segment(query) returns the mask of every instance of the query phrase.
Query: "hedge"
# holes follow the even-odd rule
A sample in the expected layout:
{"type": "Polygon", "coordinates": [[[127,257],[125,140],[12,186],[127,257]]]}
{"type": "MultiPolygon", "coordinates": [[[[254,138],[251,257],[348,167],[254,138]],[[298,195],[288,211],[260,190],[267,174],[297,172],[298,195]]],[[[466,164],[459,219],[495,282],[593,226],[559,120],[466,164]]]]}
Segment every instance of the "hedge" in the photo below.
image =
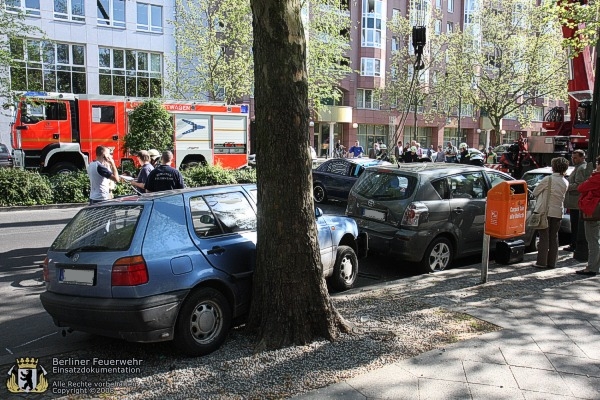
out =
{"type": "MultiPolygon", "coordinates": [[[[88,201],[90,189],[89,179],[86,171],[80,171],[69,174],[60,174],[52,176],[42,175],[36,172],[11,168],[0,168],[0,206],[25,206],[68,203],[84,203],[88,201]]],[[[186,187],[196,187],[214,185],[242,183],[256,183],[256,173],[255,169],[231,170],[217,166],[199,166],[182,171],[186,187]]],[[[117,183],[113,193],[117,197],[136,193],[129,183],[117,183]]]]}

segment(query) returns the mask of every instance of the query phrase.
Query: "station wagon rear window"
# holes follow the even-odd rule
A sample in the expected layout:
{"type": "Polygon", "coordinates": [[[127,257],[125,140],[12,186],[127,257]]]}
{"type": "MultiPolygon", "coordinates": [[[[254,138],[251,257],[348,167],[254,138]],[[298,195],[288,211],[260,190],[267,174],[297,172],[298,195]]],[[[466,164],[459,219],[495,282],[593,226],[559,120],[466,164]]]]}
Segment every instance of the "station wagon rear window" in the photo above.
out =
{"type": "Polygon", "coordinates": [[[56,239],[49,249],[55,251],[69,251],[79,249],[83,251],[120,251],[128,249],[133,238],[139,218],[143,209],[142,205],[109,205],[111,206],[94,207],[83,209],[73,218],[56,239]]]}
{"type": "Polygon", "coordinates": [[[361,196],[377,200],[399,200],[409,198],[416,188],[417,180],[414,176],[408,176],[374,170],[366,170],[353,189],[354,192],[361,196]]]}

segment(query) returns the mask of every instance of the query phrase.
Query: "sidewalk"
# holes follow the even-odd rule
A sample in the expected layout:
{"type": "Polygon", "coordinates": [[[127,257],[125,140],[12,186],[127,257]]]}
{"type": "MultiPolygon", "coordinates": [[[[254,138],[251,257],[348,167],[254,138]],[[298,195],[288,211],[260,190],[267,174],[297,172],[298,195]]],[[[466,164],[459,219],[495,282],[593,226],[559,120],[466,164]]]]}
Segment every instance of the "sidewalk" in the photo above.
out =
{"type": "MultiPolygon", "coordinates": [[[[486,399],[511,399],[600,399],[600,277],[573,280],[574,271],[585,266],[562,253],[563,267],[552,270],[540,270],[536,279],[543,284],[545,280],[554,280],[558,283],[538,291],[534,288],[529,296],[521,296],[536,283],[523,281],[517,274],[509,278],[516,291],[510,298],[497,298],[490,301],[475,299],[479,292],[464,285],[457,290],[438,297],[420,294],[426,284],[400,284],[399,291],[408,296],[416,294],[429,301],[441,302],[449,310],[463,312],[500,326],[502,330],[452,344],[443,349],[436,349],[345,381],[298,396],[293,399],[486,399]]],[[[462,270],[449,270],[438,276],[447,281],[462,270]]],[[[503,277],[491,277],[490,281],[479,288],[489,285],[502,285],[503,277]]],[[[521,265],[513,268],[531,268],[521,265]]]]}

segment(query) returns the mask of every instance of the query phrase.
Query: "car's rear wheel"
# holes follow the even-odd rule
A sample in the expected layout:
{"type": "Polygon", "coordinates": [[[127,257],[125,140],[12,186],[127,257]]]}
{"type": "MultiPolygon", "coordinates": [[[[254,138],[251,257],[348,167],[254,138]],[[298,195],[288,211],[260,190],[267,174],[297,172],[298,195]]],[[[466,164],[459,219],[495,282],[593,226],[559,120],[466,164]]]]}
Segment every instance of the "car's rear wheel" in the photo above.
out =
{"type": "Polygon", "coordinates": [[[449,239],[443,237],[439,237],[434,239],[427,249],[421,262],[423,268],[425,272],[432,273],[438,271],[442,271],[448,267],[451,263],[453,255],[453,246],[449,239]]]}
{"type": "Polygon", "coordinates": [[[330,278],[330,283],[333,288],[337,290],[342,291],[352,288],[356,280],[358,272],[358,262],[357,257],[353,249],[348,246],[339,246],[337,250],[336,259],[332,276],[330,278]]]}
{"type": "Polygon", "coordinates": [[[224,295],[216,289],[210,288],[203,288],[193,291],[184,303],[178,317],[175,329],[175,336],[174,341],[177,348],[184,353],[193,356],[199,356],[209,354],[220,347],[228,334],[232,318],[230,305],[224,295]]]}
{"type": "Polygon", "coordinates": [[[326,191],[322,184],[318,183],[314,185],[313,191],[314,201],[317,203],[325,203],[327,200],[327,196],[326,191]]]}

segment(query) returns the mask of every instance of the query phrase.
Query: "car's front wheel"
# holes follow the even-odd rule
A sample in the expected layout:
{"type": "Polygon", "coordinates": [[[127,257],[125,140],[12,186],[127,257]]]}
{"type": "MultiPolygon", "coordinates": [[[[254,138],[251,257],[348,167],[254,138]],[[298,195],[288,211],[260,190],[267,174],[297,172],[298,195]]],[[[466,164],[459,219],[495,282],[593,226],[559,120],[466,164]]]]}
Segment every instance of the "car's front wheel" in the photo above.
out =
{"type": "Polygon", "coordinates": [[[358,262],[357,257],[353,249],[348,246],[339,246],[337,250],[336,259],[332,276],[330,278],[330,282],[333,288],[337,290],[342,291],[352,288],[356,280],[358,272],[358,262]]]}
{"type": "Polygon", "coordinates": [[[452,261],[453,247],[449,239],[443,237],[439,237],[434,239],[427,249],[421,262],[423,268],[425,272],[432,273],[438,271],[442,271],[448,267],[452,261]]]}
{"type": "Polygon", "coordinates": [[[174,343],[181,352],[193,356],[199,356],[208,354],[219,348],[225,340],[231,324],[231,308],[225,296],[217,290],[212,288],[203,288],[193,291],[184,303],[178,317],[176,325],[174,343]]]}
{"type": "Polygon", "coordinates": [[[321,204],[326,202],[327,200],[327,196],[326,191],[323,185],[319,183],[318,183],[314,185],[313,191],[314,201],[321,204]]]}

